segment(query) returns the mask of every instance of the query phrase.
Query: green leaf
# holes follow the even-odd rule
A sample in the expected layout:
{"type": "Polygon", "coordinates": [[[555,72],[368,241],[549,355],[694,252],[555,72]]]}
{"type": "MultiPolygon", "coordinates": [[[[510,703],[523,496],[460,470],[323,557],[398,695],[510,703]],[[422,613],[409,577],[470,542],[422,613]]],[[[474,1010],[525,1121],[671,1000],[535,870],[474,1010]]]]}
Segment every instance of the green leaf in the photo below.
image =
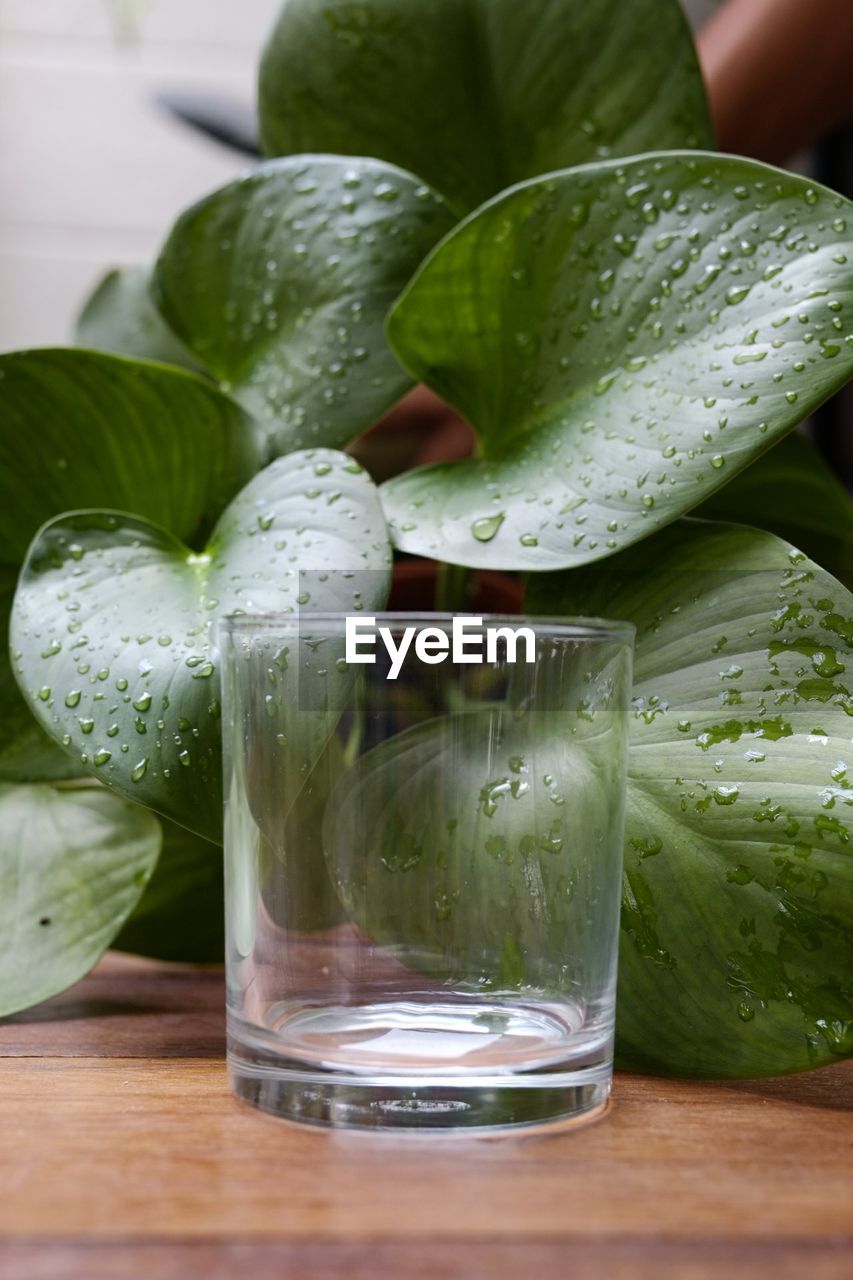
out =
{"type": "MultiPolygon", "coordinates": [[[[331,795],[322,835],[332,873],[347,912],[370,937],[408,966],[475,991],[532,987],[555,994],[606,988],[611,963],[595,935],[608,908],[590,909],[593,898],[604,904],[608,863],[614,892],[621,849],[622,812],[619,803],[623,764],[614,736],[597,728],[570,740],[564,729],[572,721],[582,731],[590,725],[572,715],[505,705],[425,721],[393,736],[360,758],[331,795]],[[566,964],[574,949],[584,953],[587,983],[566,964]],[[572,804],[563,784],[570,779],[585,804],[572,804]]],[[[611,891],[611,913],[618,901],[611,891]]]]}
{"type": "MultiPolygon", "coordinates": [[[[328,604],[329,573],[300,573],[300,614],[244,631],[236,624],[226,637],[231,660],[225,663],[225,704],[231,711],[224,724],[225,845],[242,851],[239,865],[227,858],[229,914],[236,948],[246,955],[253,949],[259,901],[266,921],[278,928],[305,934],[329,928],[341,920],[341,905],[324,856],[321,821],[331,793],[348,767],[365,731],[365,712],[358,694],[358,669],[346,664],[343,625],[329,618],[312,622],[312,615],[328,604]],[[282,865],[286,866],[287,893],[281,894],[282,865]]],[[[386,574],[359,574],[360,603],[350,595],[349,609],[382,605],[387,594],[386,574]]]]}
{"type": "MultiPolygon", "coordinates": [[[[251,421],[239,407],[197,377],[147,364],[82,351],[58,349],[0,355],[0,619],[5,629],[18,569],[34,533],[45,520],[82,504],[121,505],[162,523],[182,537],[196,536],[200,526],[210,526],[228,500],[260,466],[260,450],[251,421]]],[[[0,659],[0,779],[28,781],[77,776],[80,767],[50,743],[22,702],[12,677],[4,644],[0,659]]]]}
{"type": "Polygon", "coordinates": [[[262,465],[255,427],[244,411],[207,382],[188,372],[75,348],[10,353],[0,358],[0,561],[18,567],[40,525],[61,512],[88,506],[124,508],[164,526],[181,538],[196,537],[201,527],[208,529],[230,499],[262,465]]]}
{"type": "Polygon", "coordinates": [[[161,854],[151,879],[139,903],[112,944],[115,949],[165,960],[189,963],[220,963],[224,956],[224,920],[222,852],[221,847],[163,819],[163,840],[161,854]]]}
{"type": "Polygon", "coordinates": [[[382,497],[395,541],[402,550],[475,567],[550,569],[597,561],[652,533],[714,492],[846,381],[853,368],[853,215],[849,202],[790,174],[732,157],[685,153],[654,155],[569,171],[518,187],[472,215],[433,252],[391,314],[388,327],[392,345],[405,365],[463,413],[479,431],[479,458],[417,470],[385,483],[382,497]]]}
{"type": "Polygon", "coordinates": [[[75,337],[77,344],[83,347],[166,363],[198,371],[198,365],[168,327],[156,308],[150,295],[148,270],[139,266],[110,270],[101,280],[85,303],[77,322],[75,337]]]}
{"type": "Polygon", "coordinates": [[[687,520],[608,563],[585,571],[534,579],[527,607],[556,613],[592,610],[632,620],[638,626],[629,771],[618,1014],[621,1061],[638,1069],[704,1077],[764,1076],[805,1069],[853,1052],[853,752],[853,596],[825,571],[766,532],[687,520]]]}
{"type": "MultiPolygon", "coordinates": [[[[267,918],[277,927],[306,934],[328,928],[342,920],[341,904],[328,869],[322,842],[322,817],[332,791],[347,767],[343,745],[332,731],[353,689],[353,677],[343,667],[343,645],[338,666],[326,638],[319,649],[300,638],[291,673],[298,657],[299,669],[294,682],[296,702],[288,695],[279,702],[274,691],[264,709],[275,712],[272,717],[256,718],[242,797],[235,786],[231,794],[235,812],[248,806],[243,833],[233,835],[235,847],[255,847],[259,892],[267,918]],[[317,671],[317,652],[323,652],[323,664],[335,678],[321,703],[310,684],[306,697],[306,674],[310,680],[309,665],[317,671]],[[281,894],[282,863],[287,867],[287,894],[281,894]],[[318,711],[309,718],[308,707],[318,711]]],[[[234,889],[237,897],[243,898],[245,886],[234,889]]]]}
{"type": "Polygon", "coordinates": [[[378,606],[387,587],[391,554],[375,488],[357,463],[343,455],[321,449],[288,456],[259,473],[223,513],[204,551],[196,554],[162,528],[125,513],[85,511],[62,516],[41,529],[24,564],[14,605],[10,635],[18,680],[39,723],[102,781],[215,842],[221,841],[221,800],[219,654],[210,624],[229,613],[293,612],[299,600],[301,570],[353,570],[353,577],[334,571],[315,589],[314,608],[343,609],[361,585],[365,607],[378,606]]]}
{"type": "Polygon", "coordinates": [[[849,586],[853,585],[853,502],[831,470],[806,438],[796,433],[789,436],[699,507],[694,513],[697,517],[748,524],[771,531],[795,545],[849,586]]]}
{"type": "Polygon", "coordinates": [[[662,147],[712,146],[712,136],[701,78],[689,34],[677,0],[637,0],[617,6],[610,0],[333,0],[288,0],[268,41],[261,63],[259,108],[263,146],[269,155],[319,151],[378,156],[418,173],[463,213],[515,182],[570,165],[662,147]]]}
{"type": "Polygon", "coordinates": [[[154,816],[98,787],[0,786],[0,930],[4,939],[0,955],[0,1015],[6,1015],[36,1004],[81,979],[110,944],[144,890],[160,851],[160,827],[154,816]]]}
{"type": "Polygon", "coordinates": [[[448,209],[417,179],[379,161],[328,156],[303,156],[265,164],[198,203],[181,216],[166,243],[155,270],[154,285],[159,306],[169,324],[195,355],[266,427],[272,452],[279,455],[304,446],[343,444],[363,431],[405,392],[411,383],[388,349],[383,329],[386,312],[429,250],[454,224],[448,209]]]}
{"type": "MultiPolygon", "coordinates": [[[[4,640],[0,645],[0,782],[65,779],[79,775],[81,771],[39,726],[21,695],[12,671],[8,647],[4,640]]],[[[17,570],[0,563],[0,624],[5,637],[17,579],[17,570]]]]}

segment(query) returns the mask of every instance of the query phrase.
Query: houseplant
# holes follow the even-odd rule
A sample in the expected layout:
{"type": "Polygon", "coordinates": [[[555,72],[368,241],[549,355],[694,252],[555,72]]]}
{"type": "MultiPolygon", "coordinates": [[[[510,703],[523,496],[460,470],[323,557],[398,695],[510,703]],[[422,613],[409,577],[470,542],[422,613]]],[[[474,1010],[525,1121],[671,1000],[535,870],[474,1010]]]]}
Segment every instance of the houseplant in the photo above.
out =
{"type": "Polygon", "coordinates": [[[11,617],[11,655],[0,669],[5,723],[0,761],[0,909],[9,943],[0,962],[0,1013],[22,1008],[74,982],[111,942],[171,958],[213,958],[218,940],[219,712],[217,652],[210,624],[229,610],[295,607],[300,569],[372,567],[379,609],[391,550],[444,562],[442,592],[463,607],[467,569],[525,574],[529,611],[621,614],[639,624],[619,1002],[622,1061],[654,1071],[739,1076],[802,1069],[850,1052],[849,929],[853,600],[844,585],[853,524],[847,499],[791,430],[850,376],[853,359],[853,207],[802,178],[714,152],[700,78],[676,0],[514,3],[510,0],[288,0],[263,56],[260,81],[262,137],[272,160],[188,210],[171,231],[151,272],[111,273],[83,311],[79,349],[14,353],[0,359],[1,598],[11,617]],[[479,441],[476,456],[371,483],[348,448],[417,380],[424,382],[469,419],[479,441]]]}

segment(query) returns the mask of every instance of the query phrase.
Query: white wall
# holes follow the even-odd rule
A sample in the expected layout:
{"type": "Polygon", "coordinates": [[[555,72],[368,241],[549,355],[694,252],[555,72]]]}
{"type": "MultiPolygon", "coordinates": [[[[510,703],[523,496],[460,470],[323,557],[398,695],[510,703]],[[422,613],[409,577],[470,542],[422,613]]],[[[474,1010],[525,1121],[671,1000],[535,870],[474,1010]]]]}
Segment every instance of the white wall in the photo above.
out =
{"type": "Polygon", "coordinates": [[[280,0],[0,0],[0,349],[66,342],[81,299],[107,265],[149,261],[178,210],[243,167],[240,157],[173,122],[153,101],[157,90],[183,88],[222,93],[249,105],[253,100],[256,56],[280,0]]]}

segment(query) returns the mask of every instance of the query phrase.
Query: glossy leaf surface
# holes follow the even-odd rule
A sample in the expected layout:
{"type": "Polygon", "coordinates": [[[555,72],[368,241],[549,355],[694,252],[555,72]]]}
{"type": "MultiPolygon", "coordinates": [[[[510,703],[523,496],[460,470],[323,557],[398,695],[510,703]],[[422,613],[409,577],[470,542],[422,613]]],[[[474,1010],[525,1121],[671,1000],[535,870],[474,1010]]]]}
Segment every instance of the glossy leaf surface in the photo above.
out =
{"type": "Polygon", "coordinates": [[[805,1069],[853,1052],[853,596],[830,575],[771,535],[735,526],[685,521],[607,564],[577,573],[535,578],[527,601],[531,611],[593,611],[634,620],[638,628],[630,753],[617,1027],[622,1061],[641,1070],[700,1076],[763,1076],[805,1069]]]}
{"type": "MultiPolygon", "coordinates": [[[[364,605],[383,604],[370,593],[387,587],[390,554],[375,488],[360,467],[344,455],[322,450],[290,455],[262,471],[225,510],[203,552],[195,553],[159,526],[119,512],[77,512],[57,519],[42,528],[27,557],[13,608],[11,644],[19,682],[40,724],[103,782],[214,841],[222,840],[219,649],[213,623],[227,614],[291,612],[298,608],[301,570],[367,570],[364,605]]],[[[335,611],[351,607],[359,582],[335,571],[325,585],[325,607],[335,611]]]]}
{"type": "Polygon", "coordinates": [[[185,371],[102,353],[60,348],[11,353],[0,357],[0,561],[19,566],[39,525],[60,513],[85,506],[122,508],[163,525],[178,537],[192,539],[203,526],[209,529],[224,507],[260,466],[260,452],[254,425],[242,409],[206,381],[185,371]]]}
{"type": "Polygon", "coordinates": [[[408,966],[477,991],[529,988],[559,1000],[560,993],[600,994],[611,978],[611,955],[593,933],[616,922],[615,889],[621,845],[620,764],[613,733],[591,732],[589,721],[560,710],[524,710],[506,705],[426,721],[391,737],[359,759],[332,794],[324,822],[324,846],[342,902],[359,927],[408,966]]]}
{"type": "Polygon", "coordinates": [[[853,502],[837,478],[807,439],[797,432],[787,437],[692,513],[698,518],[744,523],[766,529],[793,543],[849,587],[853,586],[853,502]]]}
{"type": "Polygon", "coordinates": [[[713,145],[701,77],[684,17],[676,0],[632,0],[615,8],[612,0],[364,0],[288,0],[268,41],[261,64],[259,105],[263,146],[270,155],[317,151],[378,156],[419,174],[463,213],[515,182],[559,168],[609,156],[629,155],[655,147],[692,147],[713,145]]]}
{"type": "Polygon", "coordinates": [[[343,444],[362,432],[406,391],[411,381],[390,352],[384,334],[385,314],[430,249],[454,224],[448,209],[415,177],[381,161],[323,156],[301,156],[268,163],[212,194],[181,216],[163,248],[155,273],[155,292],[164,317],[197,359],[263,423],[273,456],[306,446],[343,444]]]}
{"type": "Polygon", "coordinates": [[[479,210],[435,249],[393,311],[388,326],[393,347],[410,371],[458,409],[479,431],[480,457],[410,472],[383,485],[383,501],[396,544],[402,550],[475,567],[550,569],[598,561],[647,536],[716,491],[846,381],[853,370],[853,205],[793,175],[733,157],[672,152],[572,170],[518,187],[479,210]]]}
{"type": "MultiPolygon", "coordinates": [[[[40,525],[58,514],[85,505],[124,507],[163,525],[184,539],[192,539],[212,524],[228,500],[259,469],[260,453],[255,427],[244,412],[205,381],[180,371],[88,351],[53,349],[0,355],[0,620],[5,634],[16,577],[28,546],[40,525]]],[[[28,781],[70,777],[79,772],[79,766],[51,745],[22,702],[13,678],[4,641],[0,662],[0,779],[28,781]]]]}

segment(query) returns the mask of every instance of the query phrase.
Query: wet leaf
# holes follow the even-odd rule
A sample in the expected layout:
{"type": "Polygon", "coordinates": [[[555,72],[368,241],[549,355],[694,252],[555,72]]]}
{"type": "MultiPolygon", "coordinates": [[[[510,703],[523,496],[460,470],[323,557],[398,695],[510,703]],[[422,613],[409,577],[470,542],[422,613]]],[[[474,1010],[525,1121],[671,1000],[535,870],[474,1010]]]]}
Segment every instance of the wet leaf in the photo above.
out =
{"type": "Polygon", "coordinates": [[[316,588],[315,607],[344,610],[361,584],[356,571],[364,569],[363,605],[379,607],[388,582],[391,555],[375,488],[356,463],[342,454],[322,449],[288,456],[257,475],[224,512],[203,551],[195,553],[163,528],[122,512],[73,512],[44,525],[27,556],[13,607],[10,641],[19,682],[38,722],[99,780],[217,843],[222,838],[219,650],[212,624],[232,612],[262,613],[293,612],[300,602],[300,570],[338,570],[316,588]]]}
{"type": "Polygon", "coordinates": [[[853,586],[853,502],[834,474],[805,437],[796,433],[787,437],[693,512],[699,518],[744,523],[771,531],[797,546],[848,586],[853,586]]]}
{"type": "Polygon", "coordinates": [[[617,20],[610,0],[365,0],[287,0],[267,44],[260,69],[260,122],[264,149],[271,155],[316,151],[377,156],[418,173],[463,213],[515,182],[562,167],[662,147],[710,146],[712,137],[700,73],[683,14],[675,0],[636,0],[620,6],[617,20]]]}
{"type": "Polygon", "coordinates": [[[254,424],[242,409],[206,381],[186,371],[97,352],[62,348],[0,354],[0,562],[19,566],[39,525],[62,512],[88,505],[126,509],[158,523],[184,539],[194,538],[202,527],[211,527],[225,505],[258,469],[262,461],[254,424]]]}
{"type": "Polygon", "coordinates": [[[638,1069],[697,1076],[750,1077],[807,1069],[853,1052],[853,906],[853,596],[829,574],[767,532],[686,520],[603,566],[533,579],[527,608],[555,613],[588,611],[631,619],[637,626],[617,1021],[621,1061],[638,1069]]]}
{"type": "MultiPolygon", "coordinates": [[[[21,695],[11,668],[8,646],[4,641],[0,646],[0,781],[58,780],[77,776],[81,771],[39,726],[21,695]]],[[[0,620],[6,630],[18,574],[15,568],[0,564],[0,620]]]]}
{"type": "Polygon", "coordinates": [[[602,920],[612,923],[616,911],[622,811],[619,802],[625,738],[620,725],[592,726],[571,708],[526,710],[507,704],[418,723],[373,748],[342,778],[327,807],[323,835],[327,858],[344,907],[362,930],[405,964],[472,991],[533,989],[543,998],[576,1000],[579,991],[595,1005],[606,999],[612,976],[612,955],[600,939],[602,920]]]}
{"type": "Polygon", "coordinates": [[[264,424],[272,456],[308,446],[344,444],[366,429],[412,385],[388,349],[383,329],[386,312],[429,250],[454,225],[451,213],[416,177],[376,160],[318,156],[301,156],[265,164],[184,212],[167,240],[155,270],[154,287],[161,313],[198,360],[264,424]]]}
{"type": "MultiPolygon", "coordinates": [[[[208,383],[185,372],[87,351],[56,349],[0,355],[0,621],[5,631],[18,570],[31,540],[42,522],[80,505],[122,506],[161,524],[187,540],[211,525],[226,503],[260,466],[260,451],[254,427],[245,413],[208,383]]],[[[75,776],[80,768],[45,737],[22,701],[10,669],[5,641],[0,656],[0,779],[30,781],[75,776]]]]}
{"type": "Polygon", "coordinates": [[[845,382],[853,369],[853,205],[801,178],[733,157],[672,152],[571,170],[517,187],[475,213],[435,249],[392,312],[388,332],[400,360],[475,424],[481,456],[461,462],[426,467],[385,482],[382,498],[396,544],[402,550],[475,567],[550,569],[598,561],[650,534],[716,491],[845,382]]]}

